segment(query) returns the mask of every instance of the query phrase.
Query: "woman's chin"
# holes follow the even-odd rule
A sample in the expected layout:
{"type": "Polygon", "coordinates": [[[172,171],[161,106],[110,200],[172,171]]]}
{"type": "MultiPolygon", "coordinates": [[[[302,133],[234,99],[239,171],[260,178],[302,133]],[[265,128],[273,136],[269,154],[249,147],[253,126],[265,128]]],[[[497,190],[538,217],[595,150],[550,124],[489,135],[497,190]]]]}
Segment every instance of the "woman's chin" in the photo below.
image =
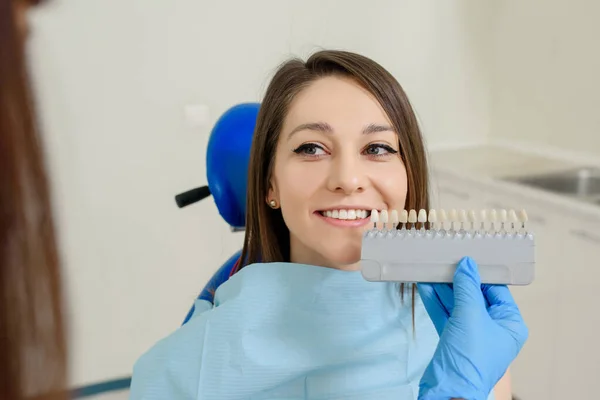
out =
{"type": "Polygon", "coordinates": [[[357,263],[349,264],[341,264],[336,266],[337,269],[344,271],[356,271],[360,270],[360,262],[355,262],[357,263]]]}
{"type": "Polygon", "coordinates": [[[331,237],[312,237],[310,241],[304,241],[296,240],[292,235],[291,240],[291,261],[304,264],[316,265],[343,270],[358,270],[360,265],[361,253],[361,236],[356,241],[353,237],[351,240],[331,240],[331,237]]]}

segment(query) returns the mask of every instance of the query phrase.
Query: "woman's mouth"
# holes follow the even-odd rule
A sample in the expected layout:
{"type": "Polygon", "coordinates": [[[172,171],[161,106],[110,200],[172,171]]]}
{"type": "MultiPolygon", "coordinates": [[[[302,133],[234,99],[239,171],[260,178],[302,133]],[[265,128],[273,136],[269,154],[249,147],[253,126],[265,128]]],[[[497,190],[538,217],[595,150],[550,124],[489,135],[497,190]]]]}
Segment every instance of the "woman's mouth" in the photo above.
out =
{"type": "Polygon", "coordinates": [[[337,210],[332,210],[318,211],[314,213],[321,220],[332,226],[344,228],[361,228],[370,223],[371,210],[361,209],[339,209],[337,210]]]}
{"type": "Polygon", "coordinates": [[[336,210],[318,211],[323,217],[335,219],[340,220],[358,220],[365,219],[370,217],[371,212],[370,210],[356,209],[339,209],[341,210],[336,210]]]}

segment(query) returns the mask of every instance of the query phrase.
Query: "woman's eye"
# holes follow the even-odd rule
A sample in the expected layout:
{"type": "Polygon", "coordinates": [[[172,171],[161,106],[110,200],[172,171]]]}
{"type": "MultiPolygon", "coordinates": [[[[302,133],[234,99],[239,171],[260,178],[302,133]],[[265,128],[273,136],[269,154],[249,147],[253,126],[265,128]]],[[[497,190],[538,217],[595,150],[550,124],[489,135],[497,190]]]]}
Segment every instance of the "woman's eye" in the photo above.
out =
{"type": "Polygon", "coordinates": [[[304,144],[300,146],[296,149],[294,151],[295,153],[310,156],[318,156],[326,154],[322,147],[316,144],[308,143],[309,144],[304,144]]]}
{"type": "Polygon", "coordinates": [[[387,145],[381,144],[372,144],[367,147],[366,151],[367,155],[376,156],[381,156],[389,154],[396,154],[397,152],[396,150],[391,147],[387,145]]]}

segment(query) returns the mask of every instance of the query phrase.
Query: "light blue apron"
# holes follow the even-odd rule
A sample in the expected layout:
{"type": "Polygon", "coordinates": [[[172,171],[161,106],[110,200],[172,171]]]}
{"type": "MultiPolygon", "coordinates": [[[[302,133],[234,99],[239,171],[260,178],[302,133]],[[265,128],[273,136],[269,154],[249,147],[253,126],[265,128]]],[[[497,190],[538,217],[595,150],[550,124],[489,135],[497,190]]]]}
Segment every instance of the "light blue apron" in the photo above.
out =
{"type": "Polygon", "coordinates": [[[291,263],[270,263],[248,265],[217,289],[214,306],[203,300],[197,300],[195,314],[188,323],[158,343],[138,360],[134,369],[131,393],[131,400],[199,399],[204,400],[264,399],[275,400],[375,399],[412,400],[417,398],[419,381],[435,350],[438,335],[417,293],[413,328],[411,291],[406,291],[402,302],[398,284],[366,282],[359,273],[291,263]]]}

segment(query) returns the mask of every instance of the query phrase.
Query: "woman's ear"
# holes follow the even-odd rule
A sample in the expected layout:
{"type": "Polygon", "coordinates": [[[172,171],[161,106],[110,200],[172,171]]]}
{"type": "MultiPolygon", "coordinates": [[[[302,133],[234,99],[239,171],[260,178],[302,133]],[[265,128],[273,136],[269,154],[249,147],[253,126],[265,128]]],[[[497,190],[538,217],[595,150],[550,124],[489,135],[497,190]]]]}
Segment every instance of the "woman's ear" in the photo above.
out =
{"type": "Polygon", "coordinates": [[[275,209],[279,207],[279,197],[277,189],[275,184],[271,180],[270,186],[266,199],[267,204],[272,208],[275,209]]]}

